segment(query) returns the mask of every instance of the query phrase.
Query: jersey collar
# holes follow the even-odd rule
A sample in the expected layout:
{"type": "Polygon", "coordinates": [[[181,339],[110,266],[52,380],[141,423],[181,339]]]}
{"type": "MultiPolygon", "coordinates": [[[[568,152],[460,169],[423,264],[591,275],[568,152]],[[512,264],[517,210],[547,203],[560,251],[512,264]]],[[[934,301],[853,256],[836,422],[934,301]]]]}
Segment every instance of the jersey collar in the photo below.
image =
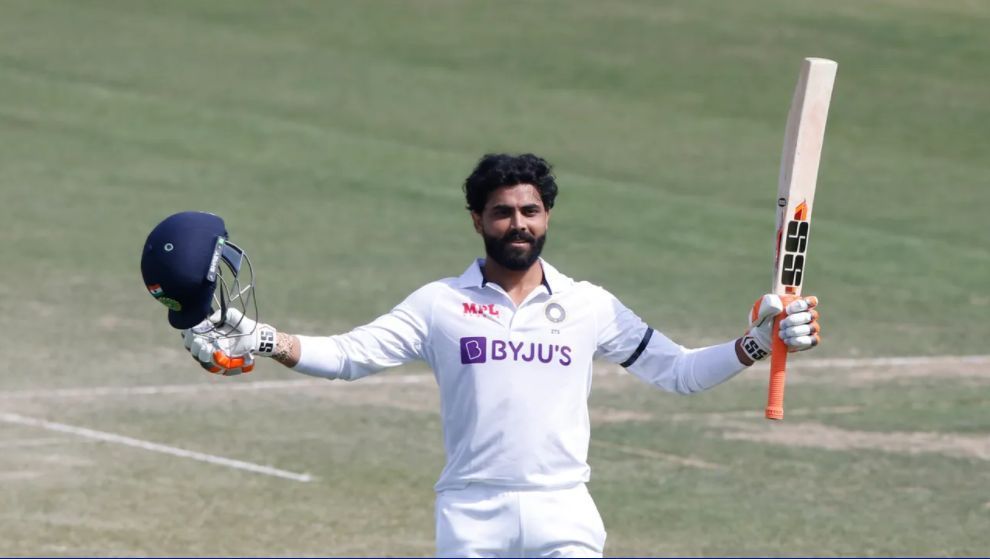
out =
{"type": "MultiPolygon", "coordinates": [[[[538,259],[543,269],[543,279],[542,283],[546,290],[551,295],[564,291],[572,282],[543,259],[538,259]]],[[[474,261],[470,265],[458,279],[458,286],[463,288],[472,287],[484,287],[487,282],[483,272],[484,258],[479,258],[474,261]]]]}

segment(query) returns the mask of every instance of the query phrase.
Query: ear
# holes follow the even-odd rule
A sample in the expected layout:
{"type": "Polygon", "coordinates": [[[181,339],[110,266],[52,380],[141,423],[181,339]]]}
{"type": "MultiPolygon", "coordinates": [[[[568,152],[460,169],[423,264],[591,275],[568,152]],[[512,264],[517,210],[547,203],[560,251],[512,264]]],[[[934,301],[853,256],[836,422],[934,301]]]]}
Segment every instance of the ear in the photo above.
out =
{"type": "Polygon", "coordinates": [[[475,230],[478,234],[482,234],[483,230],[482,223],[482,215],[476,212],[472,211],[470,212],[475,230]]]}
{"type": "Polygon", "coordinates": [[[548,228],[549,224],[551,216],[551,212],[552,211],[548,210],[546,212],[546,218],[547,226],[548,228]]]}

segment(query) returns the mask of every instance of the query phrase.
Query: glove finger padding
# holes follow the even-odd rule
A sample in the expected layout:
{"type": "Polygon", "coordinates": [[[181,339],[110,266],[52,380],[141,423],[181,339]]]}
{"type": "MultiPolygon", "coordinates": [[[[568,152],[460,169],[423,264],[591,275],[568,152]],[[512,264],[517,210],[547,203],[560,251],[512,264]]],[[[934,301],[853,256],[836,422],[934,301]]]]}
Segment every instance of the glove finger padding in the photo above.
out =
{"type": "Polygon", "coordinates": [[[783,329],[812,323],[817,320],[819,314],[817,310],[812,310],[810,311],[798,312],[794,314],[791,314],[780,321],[780,328],[783,329]]]}
{"type": "Polygon", "coordinates": [[[239,365],[237,367],[227,368],[223,369],[222,374],[225,376],[234,376],[250,372],[254,369],[255,359],[249,355],[242,358],[234,358],[240,361],[239,365]]]}
{"type": "Polygon", "coordinates": [[[244,366],[248,361],[252,359],[251,355],[247,354],[242,356],[231,356],[222,351],[218,350],[213,352],[212,357],[212,361],[224,369],[239,369],[244,366]]]}
{"type": "Polygon", "coordinates": [[[183,338],[186,349],[190,352],[190,356],[204,369],[212,373],[219,373],[222,369],[210,360],[204,362],[200,357],[200,347],[203,343],[204,337],[191,334],[184,330],[183,338]]]}
{"type": "Polygon", "coordinates": [[[817,334],[820,330],[820,328],[817,322],[814,322],[809,324],[805,324],[788,328],[780,331],[780,338],[783,340],[790,338],[801,336],[809,336],[817,334]]]}
{"type": "Polygon", "coordinates": [[[232,357],[220,350],[210,351],[214,348],[212,343],[207,343],[197,348],[197,353],[193,355],[194,359],[199,363],[202,368],[212,373],[219,373],[225,376],[231,376],[249,372],[253,370],[255,361],[253,357],[249,355],[236,357],[232,357]],[[204,354],[208,354],[208,359],[203,359],[204,354]]]}
{"type": "Polygon", "coordinates": [[[805,297],[796,299],[787,306],[787,314],[789,315],[809,310],[815,308],[818,304],[818,298],[814,296],[805,297]]]}
{"type": "Polygon", "coordinates": [[[793,352],[804,351],[816,346],[820,343],[820,337],[816,335],[814,336],[798,336],[785,339],[784,342],[787,346],[789,352],[793,352]]]}
{"type": "Polygon", "coordinates": [[[794,300],[787,308],[788,316],[780,321],[779,337],[787,346],[789,352],[803,351],[818,345],[821,341],[820,332],[821,328],[818,322],[819,313],[816,309],[818,302],[817,297],[810,296],[805,298],[794,300]]]}
{"type": "Polygon", "coordinates": [[[244,373],[248,373],[253,370],[255,362],[254,358],[250,356],[235,358],[230,358],[217,351],[212,357],[210,362],[202,362],[196,356],[194,358],[200,366],[208,372],[225,376],[234,376],[244,373]],[[227,366],[220,366],[217,362],[222,362],[227,366]]]}
{"type": "Polygon", "coordinates": [[[221,372],[222,370],[221,368],[212,363],[205,363],[201,362],[196,358],[194,358],[199,365],[208,372],[216,374],[221,372]]]}
{"type": "Polygon", "coordinates": [[[213,363],[212,354],[213,356],[213,344],[210,339],[202,336],[197,336],[190,349],[190,353],[198,360],[203,363],[213,363]]]}

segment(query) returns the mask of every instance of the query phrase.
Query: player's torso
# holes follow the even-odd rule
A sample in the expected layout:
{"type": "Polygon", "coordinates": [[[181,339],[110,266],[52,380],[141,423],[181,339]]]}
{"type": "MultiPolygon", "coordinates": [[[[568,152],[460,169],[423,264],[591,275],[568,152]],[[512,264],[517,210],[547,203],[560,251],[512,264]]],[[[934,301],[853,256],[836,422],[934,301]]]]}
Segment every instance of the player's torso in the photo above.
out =
{"type": "Polygon", "coordinates": [[[588,294],[576,286],[562,293],[549,295],[542,288],[516,308],[504,293],[494,288],[453,288],[433,307],[428,358],[440,385],[445,441],[448,453],[448,469],[455,468],[460,476],[479,476],[487,481],[521,485],[551,483],[562,472],[571,478],[584,476],[589,428],[587,402],[591,380],[591,365],[596,347],[596,327],[593,307],[585,300],[588,294]]]}
{"type": "Polygon", "coordinates": [[[582,301],[580,289],[572,289],[562,294],[549,295],[543,292],[527,299],[518,308],[501,292],[491,288],[451,289],[446,300],[437,303],[433,310],[430,345],[430,360],[441,384],[472,379],[472,384],[487,385],[489,380],[501,385],[499,381],[508,378],[528,379],[538,384],[545,380],[558,387],[576,380],[583,384],[588,381],[587,373],[594,354],[596,326],[591,306],[582,301]]]}

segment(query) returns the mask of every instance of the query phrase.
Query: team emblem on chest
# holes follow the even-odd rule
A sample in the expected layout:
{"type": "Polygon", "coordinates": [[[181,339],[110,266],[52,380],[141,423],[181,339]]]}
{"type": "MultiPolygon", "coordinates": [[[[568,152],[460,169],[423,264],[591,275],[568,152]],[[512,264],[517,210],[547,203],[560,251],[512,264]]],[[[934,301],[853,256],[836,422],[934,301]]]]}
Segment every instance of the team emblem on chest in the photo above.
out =
{"type": "Polygon", "coordinates": [[[547,319],[554,323],[559,323],[565,320],[566,316],[566,312],[560,304],[556,303],[548,303],[545,308],[545,315],[547,319]]]}

